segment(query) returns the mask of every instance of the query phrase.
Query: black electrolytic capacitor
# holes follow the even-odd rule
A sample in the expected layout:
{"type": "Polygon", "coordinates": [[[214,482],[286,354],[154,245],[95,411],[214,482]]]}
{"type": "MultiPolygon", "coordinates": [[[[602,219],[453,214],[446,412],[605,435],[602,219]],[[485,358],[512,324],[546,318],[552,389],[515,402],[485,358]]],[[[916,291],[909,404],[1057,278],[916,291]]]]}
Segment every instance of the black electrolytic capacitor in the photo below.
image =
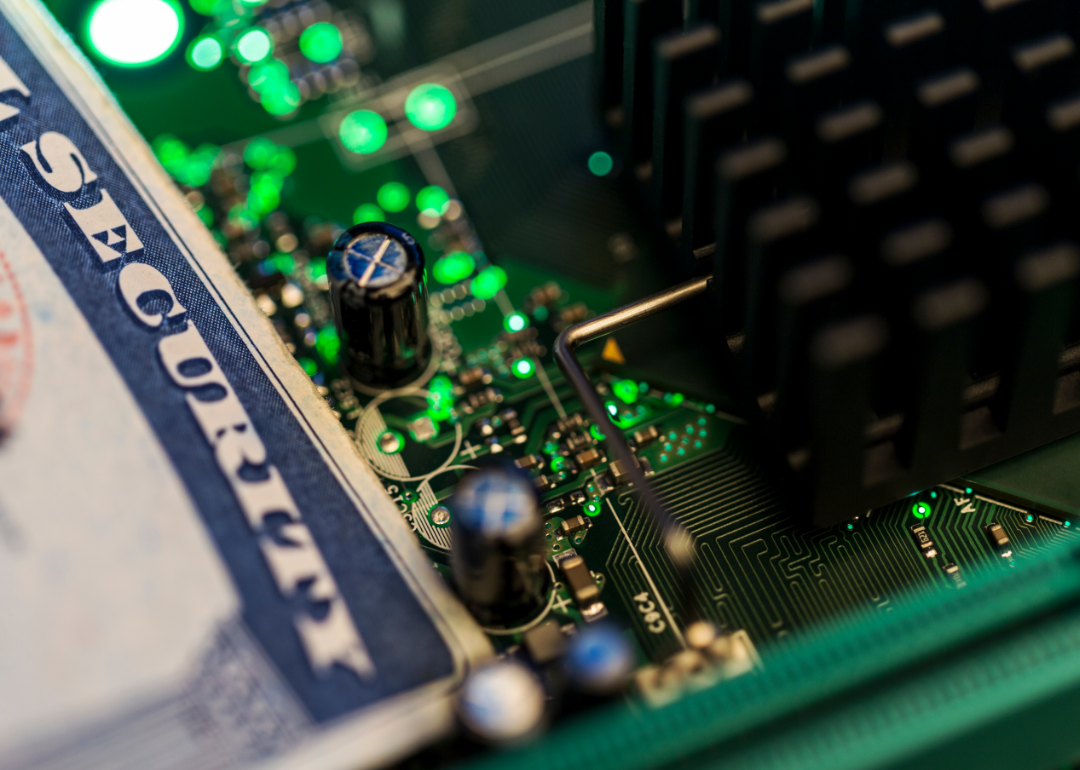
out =
{"type": "Polygon", "coordinates": [[[327,262],[333,305],[342,346],[345,370],[354,378],[365,385],[389,388],[407,383],[422,374],[431,357],[431,343],[428,331],[427,293],[424,283],[424,256],[416,240],[404,230],[385,223],[374,222],[356,225],[341,235],[334,245],[327,262]]]}
{"type": "Polygon", "coordinates": [[[467,476],[459,483],[450,502],[453,518],[452,576],[459,594],[484,626],[505,626],[526,618],[541,609],[545,589],[550,578],[543,554],[542,521],[537,498],[530,479],[518,469],[496,467],[482,469],[467,476]]]}

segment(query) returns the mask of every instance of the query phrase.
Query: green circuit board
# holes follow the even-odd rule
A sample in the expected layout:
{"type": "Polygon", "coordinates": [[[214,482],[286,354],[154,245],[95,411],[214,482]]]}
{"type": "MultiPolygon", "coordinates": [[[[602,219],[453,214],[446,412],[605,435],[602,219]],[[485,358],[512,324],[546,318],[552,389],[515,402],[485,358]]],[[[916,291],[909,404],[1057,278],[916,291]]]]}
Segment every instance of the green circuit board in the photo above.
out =
{"type": "MultiPolygon", "coordinates": [[[[572,550],[584,558],[600,589],[604,610],[632,632],[642,664],[661,663],[684,647],[688,610],[652,521],[633,488],[612,478],[605,438],[582,414],[580,401],[557,367],[551,353],[556,336],[569,325],[608,309],[617,296],[508,259],[496,264],[482,252],[466,214],[432,217],[423,233],[435,354],[425,374],[413,384],[381,393],[355,384],[339,370],[340,344],[331,313],[324,256],[342,225],[311,218],[298,222],[278,207],[248,221],[237,215],[234,191],[248,189],[247,211],[263,179],[295,166],[289,150],[266,141],[249,146],[244,153],[217,152],[206,186],[185,188],[285,341],[343,423],[437,568],[449,580],[452,510],[448,505],[456,483],[472,468],[515,462],[532,475],[544,508],[547,555],[554,581],[544,612],[518,628],[487,628],[498,649],[520,645],[523,632],[545,621],[579,626],[596,619],[584,616],[559,578],[558,559],[572,550]],[[564,537],[560,524],[580,515],[587,527],[564,537]],[[253,242],[271,250],[261,256],[249,247],[253,242]]],[[[802,523],[755,464],[743,420],[671,382],[647,381],[624,362],[617,338],[586,349],[583,358],[615,424],[628,439],[654,428],[638,451],[658,490],[695,539],[694,606],[725,631],[743,631],[761,656],[810,627],[827,627],[848,612],[872,608],[881,612],[926,599],[925,589],[962,590],[970,577],[1008,569],[1060,539],[1076,537],[1070,521],[1006,505],[961,487],[937,487],[829,530],[802,523]],[[1011,541],[1007,550],[995,549],[985,529],[999,523],[1011,541]]],[[[170,136],[153,142],[164,164],[182,179],[199,150],[170,136]]],[[[403,211],[390,221],[423,220],[423,209],[413,202],[424,180],[401,176],[403,211]]],[[[451,211],[461,203],[444,197],[437,202],[451,211]]]]}
{"type": "MultiPolygon", "coordinates": [[[[852,614],[912,612],[936,594],[950,594],[1037,560],[1061,542],[1075,542],[1078,522],[995,498],[989,490],[960,481],[921,492],[833,528],[817,528],[781,494],[757,461],[746,423],[686,339],[693,318],[677,317],[631,329],[580,349],[581,360],[615,423],[634,447],[658,492],[693,537],[695,564],[691,593],[682,591],[649,512],[612,464],[608,438],[584,416],[580,400],[553,360],[554,339],[567,328],[666,285],[631,205],[625,201],[598,125],[564,104],[585,104],[590,82],[585,52],[560,48],[581,39],[591,3],[530,3],[464,3],[477,29],[441,28],[453,14],[417,16],[435,3],[406,3],[422,28],[396,60],[364,47],[378,36],[378,13],[346,13],[354,72],[334,88],[304,93],[296,104],[265,98],[255,68],[233,61],[206,72],[184,61],[162,63],[153,85],[134,72],[104,70],[108,84],[251,290],[258,304],[380,479],[437,571],[450,582],[451,499],[456,483],[474,468],[513,462],[532,477],[544,512],[546,555],[553,579],[543,611],[516,628],[484,628],[497,651],[515,651],[528,630],[549,620],[570,631],[599,619],[582,613],[561,577],[559,560],[571,551],[583,557],[600,590],[601,616],[616,621],[634,644],[640,670],[663,665],[686,647],[687,622],[697,613],[746,640],[754,666],[761,668],[807,634],[839,629],[852,614]],[[422,378],[395,391],[372,391],[344,375],[327,280],[326,257],[336,238],[351,224],[383,220],[412,232],[424,250],[434,355],[422,378]],[[454,95],[467,124],[428,146],[375,155],[350,151],[341,127],[346,114],[449,73],[454,83],[470,85],[454,95]],[[554,52],[546,64],[507,70],[501,85],[484,86],[466,65],[489,74],[503,57],[541,45],[554,52]],[[999,525],[1009,544],[996,543],[990,525],[999,525]],[[501,41],[489,51],[471,49],[488,38],[501,41]],[[562,524],[579,518],[583,525],[567,535],[562,524]]],[[[204,14],[183,45],[259,20],[250,9],[233,19],[204,14]]],[[[56,0],[48,5],[81,44],[84,3],[56,0]]],[[[289,82],[308,82],[316,76],[306,71],[289,82]]],[[[292,68],[296,51],[280,56],[292,68]]]]}

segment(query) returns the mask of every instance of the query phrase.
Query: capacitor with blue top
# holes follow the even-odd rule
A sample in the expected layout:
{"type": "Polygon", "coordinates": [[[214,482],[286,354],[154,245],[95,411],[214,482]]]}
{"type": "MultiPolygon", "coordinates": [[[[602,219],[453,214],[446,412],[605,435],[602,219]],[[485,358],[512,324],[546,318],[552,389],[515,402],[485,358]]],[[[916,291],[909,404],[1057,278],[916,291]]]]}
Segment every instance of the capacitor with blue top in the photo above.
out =
{"type": "Polygon", "coordinates": [[[424,257],[419,244],[406,231],[385,223],[374,222],[355,225],[338,238],[327,260],[327,269],[338,330],[343,344],[344,366],[349,375],[363,384],[378,388],[390,388],[410,382],[423,372],[431,357],[431,343],[428,332],[427,292],[424,283],[424,257]]]}
{"type": "Polygon", "coordinates": [[[570,685],[581,692],[596,696],[607,696],[617,694],[623,690],[635,665],[635,654],[625,635],[615,626],[606,623],[585,628],[571,638],[563,660],[563,665],[570,685]]]}
{"type": "Polygon", "coordinates": [[[529,478],[515,469],[507,467],[491,467],[472,472],[459,483],[451,500],[453,539],[451,566],[453,581],[462,598],[483,625],[505,627],[534,615],[541,609],[550,575],[545,561],[542,534],[543,525],[535,490],[529,478]]]}

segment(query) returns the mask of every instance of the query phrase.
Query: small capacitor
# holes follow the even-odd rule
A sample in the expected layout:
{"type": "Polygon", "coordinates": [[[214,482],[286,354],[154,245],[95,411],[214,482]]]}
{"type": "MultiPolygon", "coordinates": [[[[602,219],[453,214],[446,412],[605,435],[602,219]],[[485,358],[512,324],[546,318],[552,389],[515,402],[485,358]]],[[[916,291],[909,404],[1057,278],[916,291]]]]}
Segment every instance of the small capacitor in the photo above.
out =
{"type": "Polygon", "coordinates": [[[544,724],[546,717],[546,693],[539,679],[525,665],[505,659],[477,670],[466,679],[458,695],[457,711],[462,723],[474,737],[491,744],[508,744],[522,741],[536,734],[544,724]]]}
{"type": "Polygon", "coordinates": [[[569,684],[579,691],[593,695],[602,696],[617,694],[625,687],[636,662],[634,652],[624,634],[611,624],[599,624],[583,629],[571,638],[563,662],[569,684]]]}
{"type": "Polygon", "coordinates": [[[424,278],[424,257],[419,245],[406,231],[385,223],[375,222],[356,225],[341,235],[335,243],[327,262],[334,311],[343,348],[344,367],[350,376],[362,383],[377,388],[388,388],[407,383],[422,374],[431,357],[431,343],[428,331],[428,304],[424,278]]]}
{"type": "Polygon", "coordinates": [[[451,570],[454,583],[461,597],[482,624],[488,626],[506,626],[533,615],[541,608],[550,575],[543,555],[542,522],[537,498],[530,479],[519,470],[509,467],[489,467],[471,473],[458,484],[451,500],[453,539],[451,570]]]}

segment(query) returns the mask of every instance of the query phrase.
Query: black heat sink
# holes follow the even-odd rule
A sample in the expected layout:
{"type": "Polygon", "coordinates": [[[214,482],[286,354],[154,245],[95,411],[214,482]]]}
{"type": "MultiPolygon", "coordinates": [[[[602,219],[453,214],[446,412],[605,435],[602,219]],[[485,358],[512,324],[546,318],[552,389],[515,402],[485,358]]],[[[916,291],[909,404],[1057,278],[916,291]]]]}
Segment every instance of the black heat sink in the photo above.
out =
{"type": "Polygon", "coordinates": [[[783,471],[822,524],[833,523],[1080,430],[1080,323],[1073,311],[1080,264],[1080,4],[1074,0],[689,0],[594,0],[599,107],[626,169],[648,201],[677,273],[687,277],[712,272],[716,305],[711,334],[727,342],[740,387],[783,471]]]}

